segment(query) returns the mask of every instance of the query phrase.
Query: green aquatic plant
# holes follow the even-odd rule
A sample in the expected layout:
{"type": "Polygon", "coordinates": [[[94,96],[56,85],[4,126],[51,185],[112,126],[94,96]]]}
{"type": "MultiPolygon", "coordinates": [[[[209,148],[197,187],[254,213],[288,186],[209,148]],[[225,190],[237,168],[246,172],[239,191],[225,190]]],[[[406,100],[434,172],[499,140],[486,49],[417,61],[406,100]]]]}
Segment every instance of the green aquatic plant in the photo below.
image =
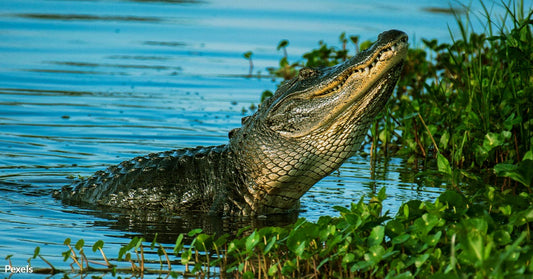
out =
{"type": "Polygon", "coordinates": [[[268,227],[257,229],[243,228],[235,236],[226,234],[219,236],[202,233],[199,229],[180,235],[173,247],[166,247],[154,240],[149,244],[142,238],[135,237],[120,249],[115,264],[111,264],[101,249],[104,241],[97,241],[92,247],[94,252],[100,250],[105,263],[88,259],[83,250],[86,246],[83,240],[79,240],[73,248],[70,244],[70,239],[64,240],[68,249],[64,254],[64,259],[72,261],[72,270],[43,269],[33,268],[36,273],[63,273],[67,275],[104,273],[165,274],[175,278],[180,276],[250,278],[268,277],[285,278],[305,277],[313,278],[503,278],[533,275],[533,247],[531,225],[533,221],[533,196],[524,192],[514,197],[488,186],[481,193],[468,197],[454,190],[445,191],[434,202],[413,200],[402,205],[396,215],[391,217],[388,212],[382,212],[382,202],[387,198],[384,187],[376,195],[352,204],[349,208],[335,207],[340,217],[322,216],[317,222],[311,222],[301,219],[286,227],[268,227]],[[159,268],[147,267],[147,263],[159,262],[159,268]],[[185,266],[185,270],[172,270],[175,265],[185,266]],[[129,263],[130,267],[119,267],[122,261],[129,263]],[[106,267],[98,269],[91,266],[97,263],[106,267]]]}

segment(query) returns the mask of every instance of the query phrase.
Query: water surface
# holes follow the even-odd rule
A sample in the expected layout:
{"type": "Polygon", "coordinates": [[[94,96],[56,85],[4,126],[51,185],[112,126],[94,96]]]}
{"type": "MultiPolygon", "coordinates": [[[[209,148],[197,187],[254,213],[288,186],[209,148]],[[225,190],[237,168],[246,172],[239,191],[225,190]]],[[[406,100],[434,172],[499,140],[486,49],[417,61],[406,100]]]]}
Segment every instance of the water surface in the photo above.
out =
{"type": "MultiPolygon", "coordinates": [[[[177,148],[224,144],[230,129],[240,126],[240,118],[251,113],[249,107],[258,102],[260,93],[266,89],[275,90],[277,84],[268,77],[246,77],[250,66],[241,54],[253,50],[254,73],[266,74],[265,68],[277,65],[282,53],[274,49],[280,40],[289,39],[289,61],[295,61],[322,40],[337,45],[340,32],[373,40],[382,31],[394,28],[406,31],[416,46],[421,38],[436,38],[442,41],[450,40],[447,25],[453,26],[453,15],[441,12],[450,8],[449,3],[429,1],[381,1],[377,3],[345,3],[341,1],[230,1],[121,1],[21,0],[0,2],[0,258],[11,254],[14,265],[25,266],[35,247],[40,245],[43,256],[58,266],[68,268],[60,254],[67,249],[62,244],[65,238],[84,239],[88,245],[99,239],[105,240],[108,256],[115,257],[119,247],[135,235],[149,238],[158,232],[162,242],[172,243],[177,235],[194,227],[202,227],[205,231],[229,230],[252,222],[248,220],[222,220],[193,216],[172,216],[136,215],[129,212],[107,212],[64,205],[50,197],[51,192],[77,178],[139,155],[177,148]]],[[[341,169],[319,182],[302,199],[302,211],[299,216],[314,220],[323,215],[337,215],[332,206],[349,204],[386,186],[389,197],[385,202],[385,209],[394,213],[402,202],[412,199],[431,200],[443,190],[423,183],[414,175],[424,166],[409,165],[403,158],[381,158],[372,164],[368,158],[356,154],[341,169]]],[[[254,225],[283,224],[294,220],[294,216],[252,221],[254,225]]],[[[34,259],[34,265],[44,267],[44,262],[34,259]]],[[[481,8],[474,3],[473,10],[481,8]]]]}

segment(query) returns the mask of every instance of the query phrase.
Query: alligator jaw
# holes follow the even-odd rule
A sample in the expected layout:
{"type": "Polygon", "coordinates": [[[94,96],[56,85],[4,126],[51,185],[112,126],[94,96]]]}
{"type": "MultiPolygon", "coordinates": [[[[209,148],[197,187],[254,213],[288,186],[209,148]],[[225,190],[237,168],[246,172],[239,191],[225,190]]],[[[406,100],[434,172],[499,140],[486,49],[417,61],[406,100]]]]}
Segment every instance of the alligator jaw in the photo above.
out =
{"type": "Polygon", "coordinates": [[[243,196],[251,209],[250,215],[261,214],[282,213],[297,207],[301,196],[315,183],[336,169],[358,149],[368,130],[369,125],[388,99],[398,79],[407,51],[407,36],[401,31],[392,30],[380,34],[377,41],[371,48],[336,66],[318,69],[305,68],[300,71],[299,76],[283,84],[270,99],[264,102],[257,112],[245,121],[242,128],[233,132],[230,141],[230,149],[241,159],[243,172],[247,174],[249,179],[246,189],[242,189],[243,196]]]}

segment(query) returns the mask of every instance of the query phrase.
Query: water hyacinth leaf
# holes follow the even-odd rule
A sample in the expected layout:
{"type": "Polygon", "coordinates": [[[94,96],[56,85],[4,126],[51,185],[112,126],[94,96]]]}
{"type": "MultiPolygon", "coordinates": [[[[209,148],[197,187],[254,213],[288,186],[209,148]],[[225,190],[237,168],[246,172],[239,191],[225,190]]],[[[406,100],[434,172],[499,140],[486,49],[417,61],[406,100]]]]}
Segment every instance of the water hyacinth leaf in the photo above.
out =
{"type": "Polygon", "coordinates": [[[379,191],[377,195],[378,200],[381,202],[382,202],[387,198],[386,191],[386,187],[382,187],[379,191]]]}
{"type": "Polygon", "coordinates": [[[421,218],[416,219],[414,224],[417,229],[417,232],[425,235],[426,234],[430,232],[433,228],[435,226],[439,223],[439,219],[436,215],[425,213],[427,214],[422,215],[421,218]]]}
{"type": "Polygon", "coordinates": [[[84,244],[84,240],[83,239],[79,239],[75,246],[75,247],[77,250],[81,250],[83,248],[84,244]]]}
{"type": "Polygon", "coordinates": [[[277,274],[279,266],[279,263],[274,263],[276,264],[271,265],[269,269],[268,270],[268,276],[273,276],[277,274]]]}
{"type": "Polygon", "coordinates": [[[189,231],[188,235],[189,237],[193,237],[193,236],[202,232],[202,229],[197,228],[199,229],[194,229],[190,231],[189,231]]]}
{"type": "Polygon", "coordinates": [[[252,271],[248,271],[246,272],[242,275],[243,277],[241,278],[246,279],[251,279],[255,278],[255,276],[253,272],[252,271]]]}
{"type": "Polygon", "coordinates": [[[184,236],[183,234],[179,234],[179,236],[177,237],[173,252],[177,255],[182,249],[183,247],[182,241],[183,241],[184,236]]]}
{"type": "Polygon", "coordinates": [[[276,49],[279,50],[282,48],[284,48],[288,46],[289,42],[288,40],[284,39],[285,40],[281,40],[278,45],[276,49]]]}
{"type": "Polygon", "coordinates": [[[104,245],[104,242],[102,240],[98,240],[97,243],[96,241],[92,248],[92,251],[95,252],[99,249],[102,249],[104,245]]]}
{"type": "Polygon", "coordinates": [[[392,219],[394,220],[390,220],[385,226],[386,232],[387,235],[391,237],[400,235],[401,234],[405,231],[405,228],[403,224],[397,220],[396,219],[392,219]]]}
{"type": "Polygon", "coordinates": [[[498,243],[500,245],[505,245],[511,242],[511,238],[510,233],[504,230],[498,230],[493,233],[493,237],[494,241],[498,243]]]}
{"type": "Polygon", "coordinates": [[[348,253],[344,255],[342,259],[342,264],[345,265],[350,263],[354,261],[355,257],[356,256],[352,253],[348,253]]]}
{"type": "Polygon", "coordinates": [[[367,245],[370,247],[381,244],[383,240],[385,233],[385,227],[383,226],[377,226],[373,227],[367,241],[367,245]]]}
{"type": "Polygon", "coordinates": [[[272,236],[270,240],[268,242],[263,251],[263,255],[265,255],[273,248],[275,243],[276,243],[276,236],[272,236]]]}
{"type": "Polygon", "coordinates": [[[151,243],[150,248],[153,249],[154,249],[155,246],[157,242],[158,233],[156,233],[151,243]]]}
{"type": "Polygon", "coordinates": [[[359,215],[353,214],[345,214],[344,217],[347,223],[353,227],[353,229],[357,229],[362,223],[363,221],[359,215]]]}
{"type": "Polygon", "coordinates": [[[437,163],[439,172],[441,172],[447,174],[451,176],[452,174],[452,170],[450,166],[450,164],[447,158],[440,153],[438,153],[437,156],[437,163]]]}
{"type": "Polygon", "coordinates": [[[181,255],[181,261],[182,265],[187,265],[189,262],[192,256],[192,250],[190,249],[186,249],[188,250],[183,251],[181,255]]]}
{"type": "Polygon", "coordinates": [[[137,238],[137,241],[135,243],[134,248],[135,246],[135,251],[137,251],[141,246],[145,239],[142,236],[141,238],[137,238]]]}
{"type": "Polygon", "coordinates": [[[245,244],[245,248],[247,252],[251,252],[260,241],[260,235],[254,230],[252,234],[247,237],[245,244]]]}
{"type": "Polygon", "coordinates": [[[342,214],[343,213],[350,213],[350,210],[348,208],[341,206],[333,206],[333,210],[334,209],[340,213],[342,214]]]}
{"type": "Polygon", "coordinates": [[[393,244],[398,245],[396,244],[401,244],[405,242],[411,238],[412,237],[408,234],[403,234],[393,238],[392,241],[393,244]]]}
{"type": "Polygon", "coordinates": [[[297,269],[297,266],[295,262],[297,260],[288,260],[287,262],[286,260],[282,268],[282,273],[285,274],[289,274],[293,272],[297,269]]]}
{"type": "Polygon", "coordinates": [[[423,254],[416,257],[414,263],[417,268],[420,268],[426,261],[429,258],[430,254],[423,254]]]}
{"type": "Polygon", "coordinates": [[[34,253],[32,257],[33,258],[35,259],[39,254],[40,252],[40,247],[38,246],[34,249],[34,253]]]}
{"type": "MultiPolygon", "coordinates": [[[[63,252],[62,251],[63,261],[67,261],[70,257],[72,252],[69,248],[67,251],[63,252]]],[[[120,261],[120,256],[119,259],[120,261]]]]}
{"type": "Polygon", "coordinates": [[[250,59],[253,53],[250,51],[246,51],[248,52],[243,53],[243,57],[246,59],[250,59]]]}
{"type": "Polygon", "coordinates": [[[365,271],[375,263],[368,261],[359,261],[352,266],[350,270],[352,272],[361,271],[365,271]]]}
{"type": "Polygon", "coordinates": [[[228,244],[228,248],[227,253],[229,254],[234,253],[237,249],[238,251],[238,247],[235,243],[235,241],[233,241],[228,244]]]}
{"type": "Polygon", "coordinates": [[[462,217],[468,209],[469,204],[465,197],[461,194],[455,191],[451,190],[447,190],[438,197],[439,202],[446,204],[448,208],[447,208],[443,217],[447,218],[456,219],[462,217]]]}
{"type": "Polygon", "coordinates": [[[442,234],[442,231],[438,231],[433,235],[429,235],[424,238],[424,242],[429,246],[432,247],[438,244],[442,234]]]}
{"type": "Polygon", "coordinates": [[[514,225],[516,226],[520,226],[533,221],[533,208],[529,208],[525,210],[516,213],[509,217],[509,223],[514,225]]]}
{"type": "Polygon", "coordinates": [[[498,164],[494,166],[494,170],[496,174],[501,177],[508,177],[518,182],[527,187],[531,187],[533,182],[533,166],[533,160],[527,159],[522,160],[522,161],[515,165],[503,163],[498,164]]]}
{"type": "Polygon", "coordinates": [[[364,258],[365,260],[374,264],[377,264],[383,258],[381,257],[385,254],[385,250],[382,245],[377,245],[369,248],[369,252],[364,254],[364,258]]]}
{"type": "Polygon", "coordinates": [[[305,241],[303,241],[297,248],[294,252],[298,257],[302,257],[304,250],[305,252],[305,246],[306,248],[307,242],[305,241]]]}
{"type": "Polygon", "coordinates": [[[490,132],[485,135],[483,143],[483,148],[488,151],[489,151],[499,146],[503,145],[506,139],[510,138],[511,134],[511,133],[507,131],[503,131],[502,133],[494,133],[490,132]]]}
{"type": "Polygon", "coordinates": [[[211,245],[212,236],[210,235],[205,234],[201,233],[203,234],[198,234],[195,239],[195,248],[198,250],[202,251],[208,249],[211,245]]]}

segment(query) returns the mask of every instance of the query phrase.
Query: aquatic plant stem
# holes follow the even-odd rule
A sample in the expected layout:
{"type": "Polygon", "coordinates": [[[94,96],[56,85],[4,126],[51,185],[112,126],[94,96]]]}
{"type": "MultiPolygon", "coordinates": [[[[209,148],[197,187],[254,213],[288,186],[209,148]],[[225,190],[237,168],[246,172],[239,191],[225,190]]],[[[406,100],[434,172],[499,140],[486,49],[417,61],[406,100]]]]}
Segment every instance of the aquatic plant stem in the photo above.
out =
{"type": "Polygon", "coordinates": [[[163,244],[159,244],[160,248],[164,255],[166,259],[168,267],[168,270],[171,271],[172,267],[169,257],[167,253],[162,245],[163,244]]]}
{"type": "MultiPolygon", "coordinates": [[[[39,258],[48,265],[50,266],[51,270],[51,274],[55,274],[57,270],[51,263],[42,256],[40,255],[38,255],[39,258]]],[[[10,261],[10,265],[11,267],[11,263],[10,261]]]]}
{"type": "Polygon", "coordinates": [[[67,244],[67,245],[71,252],[71,255],[70,256],[73,260],[78,266],[79,267],[81,272],[83,272],[83,265],[78,261],[77,256],[74,250],[70,244],[67,244]]]}
{"type": "Polygon", "coordinates": [[[421,113],[417,113],[417,114],[423,125],[428,133],[437,153],[440,153],[437,145],[428,127],[420,114],[421,113]]]}
{"type": "Polygon", "coordinates": [[[101,253],[104,260],[108,267],[112,267],[113,266],[108,260],[102,248],[98,247],[100,248],[98,248],[101,253]]]}
{"type": "Polygon", "coordinates": [[[419,139],[418,132],[418,126],[416,122],[417,121],[413,119],[414,129],[414,139],[421,151],[423,157],[426,157],[426,153],[424,148],[422,144],[419,139]]]}

